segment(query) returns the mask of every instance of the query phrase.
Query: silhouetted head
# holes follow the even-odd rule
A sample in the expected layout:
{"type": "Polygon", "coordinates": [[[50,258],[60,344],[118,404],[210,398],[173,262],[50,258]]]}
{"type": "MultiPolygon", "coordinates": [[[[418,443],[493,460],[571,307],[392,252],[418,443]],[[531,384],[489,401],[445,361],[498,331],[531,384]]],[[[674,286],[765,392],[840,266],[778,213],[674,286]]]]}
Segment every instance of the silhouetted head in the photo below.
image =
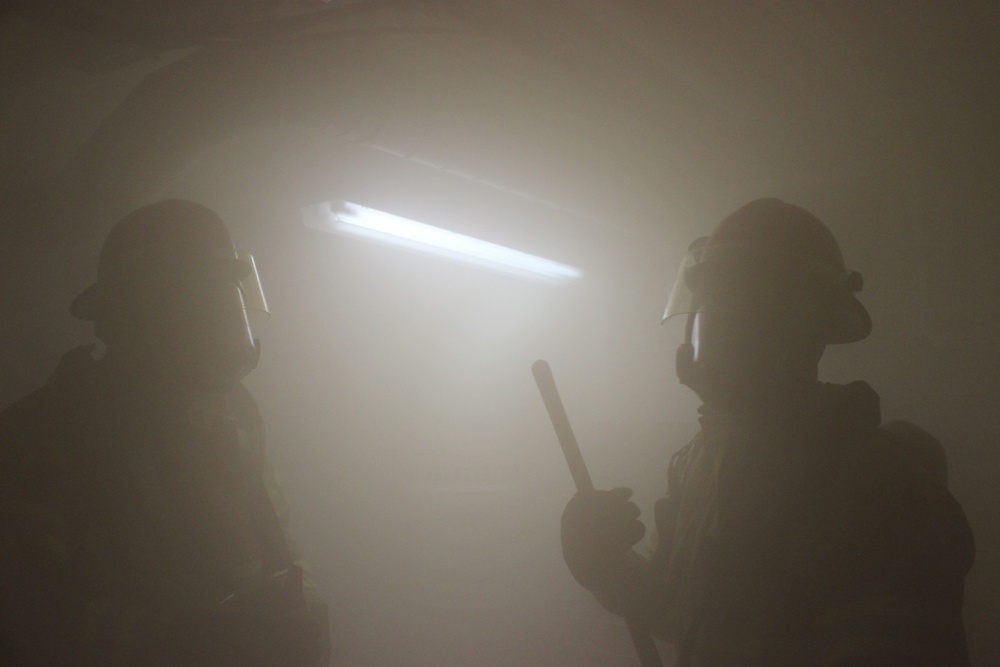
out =
{"type": "Polygon", "coordinates": [[[100,253],[97,282],[79,294],[70,307],[73,316],[95,322],[95,334],[108,346],[108,356],[158,380],[189,390],[220,391],[231,387],[256,366],[260,350],[251,332],[246,313],[247,306],[266,310],[252,257],[236,252],[225,224],[212,210],[193,202],[174,199],[159,202],[134,210],[117,223],[109,234],[100,253]]]}
{"type": "Polygon", "coordinates": [[[752,410],[763,402],[785,398],[816,382],[818,363],[827,344],[855,342],[870,334],[871,317],[854,295],[863,287],[860,273],[846,270],[840,248],[827,227],[808,211],[775,199],[759,199],[745,205],[723,220],[709,237],[700,238],[691,245],[680,270],[663,319],[682,313],[688,316],[686,341],[678,351],[677,368],[680,381],[693,389],[709,405],[727,411],[752,410]]]}

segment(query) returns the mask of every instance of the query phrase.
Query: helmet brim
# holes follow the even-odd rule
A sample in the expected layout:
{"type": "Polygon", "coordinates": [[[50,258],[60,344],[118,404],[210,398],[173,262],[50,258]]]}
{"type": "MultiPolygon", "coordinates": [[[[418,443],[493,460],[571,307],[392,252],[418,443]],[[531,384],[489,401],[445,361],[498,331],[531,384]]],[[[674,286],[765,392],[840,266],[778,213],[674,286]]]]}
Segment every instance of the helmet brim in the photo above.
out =
{"type": "Polygon", "coordinates": [[[859,300],[851,296],[844,305],[838,308],[834,322],[826,341],[829,344],[843,344],[857,342],[867,337],[872,331],[872,320],[867,310],[859,300]]]}

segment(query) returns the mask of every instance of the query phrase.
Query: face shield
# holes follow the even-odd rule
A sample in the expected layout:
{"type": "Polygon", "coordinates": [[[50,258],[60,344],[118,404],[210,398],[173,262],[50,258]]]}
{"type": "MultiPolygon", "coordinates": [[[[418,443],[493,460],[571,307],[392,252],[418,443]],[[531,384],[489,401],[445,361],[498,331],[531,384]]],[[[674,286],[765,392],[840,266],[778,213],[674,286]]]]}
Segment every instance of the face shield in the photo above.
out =
{"type": "Polygon", "coordinates": [[[699,264],[703,261],[705,253],[704,248],[708,237],[702,237],[693,242],[683,257],[669,295],[668,300],[661,322],[666,322],[669,318],[679,315],[685,315],[695,311],[693,292],[687,278],[689,269],[699,264]]]}
{"type": "Polygon", "coordinates": [[[179,334],[176,338],[177,346],[168,352],[185,366],[193,383],[207,390],[224,390],[234,385],[256,367],[260,352],[259,342],[254,338],[248,315],[252,312],[270,316],[254,258],[251,254],[234,250],[229,250],[216,255],[202,267],[191,271],[191,280],[173,295],[181,297],[172,310],[179,334]]]}
{"type": "Polygon", "coordinates": [[[233,261],[237,264],[236,283],[242,296],[244,310],[250,312],[256,312],[270,317],[269,310],[260,279],[255,260],[252,254],[234,249],[226,253],[224,260],[233,261]]]}

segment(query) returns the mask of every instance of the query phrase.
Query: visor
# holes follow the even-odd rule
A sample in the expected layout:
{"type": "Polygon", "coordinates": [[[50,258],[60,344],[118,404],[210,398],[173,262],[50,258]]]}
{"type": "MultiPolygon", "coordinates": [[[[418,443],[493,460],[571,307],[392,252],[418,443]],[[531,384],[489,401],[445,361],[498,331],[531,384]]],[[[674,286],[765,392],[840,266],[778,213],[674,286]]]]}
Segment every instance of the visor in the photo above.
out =
{"type": "Polygon", "coordinates": [[[254,257],[250,252],[234,251],[236,261],[248,267],[244,276],[237,281],[243,295],[246,310],[259,312],[269,316],[270,312],[267,304],[254,257]]]}

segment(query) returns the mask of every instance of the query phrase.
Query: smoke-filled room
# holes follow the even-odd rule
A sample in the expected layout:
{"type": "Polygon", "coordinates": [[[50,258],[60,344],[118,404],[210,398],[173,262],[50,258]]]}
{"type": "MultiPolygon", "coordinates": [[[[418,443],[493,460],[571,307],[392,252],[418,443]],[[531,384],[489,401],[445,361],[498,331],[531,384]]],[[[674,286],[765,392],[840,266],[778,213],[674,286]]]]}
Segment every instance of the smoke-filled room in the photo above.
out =
{"type": "Polygon", "coordinates": [[[1000,665],[1000,8],[996,1],[917,2],[605,0],[5,0],[0,5],[0,664],[21,667],[983,667],[1000,665]]]}

